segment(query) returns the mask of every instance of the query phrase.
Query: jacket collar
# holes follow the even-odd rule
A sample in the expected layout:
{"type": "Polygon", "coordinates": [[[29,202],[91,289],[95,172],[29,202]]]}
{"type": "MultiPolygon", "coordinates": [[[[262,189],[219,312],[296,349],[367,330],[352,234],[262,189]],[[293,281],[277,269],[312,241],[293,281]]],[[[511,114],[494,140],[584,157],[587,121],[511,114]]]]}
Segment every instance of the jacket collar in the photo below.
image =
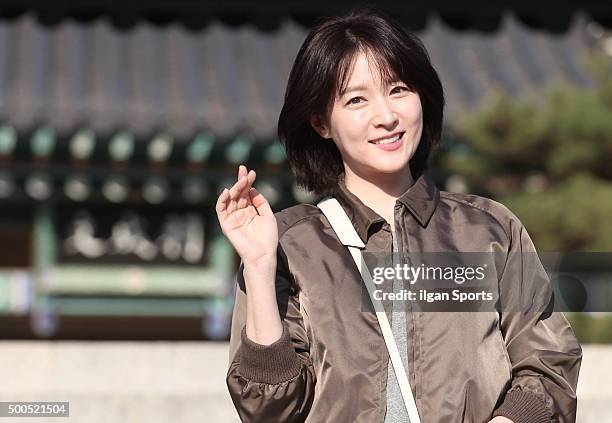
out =
{"type": "MultiPolygon", "coordinates": [[[[338,182],[333,189],[332,196],[336,198],[347,213],[348,217],[353,223],[358,234],[364,243],[367,243],[371,226],[378,224],[384,224],[385,219],[373,210],[367,206],[354,194],[346,187],[344,179],[344,172],[338,176],[338,182]]],[[[405,191],[398,199],[411,213],[424,228],[426,226],[434,211],[439,201],[439,190],[433,181],[427,174],[423,173],[417,179],[414,184],[405,191]]]]}

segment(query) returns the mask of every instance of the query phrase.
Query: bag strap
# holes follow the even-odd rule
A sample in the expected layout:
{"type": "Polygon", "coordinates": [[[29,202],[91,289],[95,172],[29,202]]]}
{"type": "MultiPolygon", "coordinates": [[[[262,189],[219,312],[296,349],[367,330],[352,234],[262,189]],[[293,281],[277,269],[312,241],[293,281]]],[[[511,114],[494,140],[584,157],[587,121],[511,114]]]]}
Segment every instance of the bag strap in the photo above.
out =
{"type": "Polygon", "coordinates": [[[375,288],[370,271],[366,266],[362,266],[363,260],[362,254],[360,249],[365,247],[345,211],[335,198],[330,197],[320,201],[317,205],[326,217],[342,243],[348,247],[367,288],[371,300],[386,344],[399,385],[405,406],[411,423],[420,423],[419,415],[406,372],[386,314],[381,301],[375,298],[374,294],[375,288]]]}

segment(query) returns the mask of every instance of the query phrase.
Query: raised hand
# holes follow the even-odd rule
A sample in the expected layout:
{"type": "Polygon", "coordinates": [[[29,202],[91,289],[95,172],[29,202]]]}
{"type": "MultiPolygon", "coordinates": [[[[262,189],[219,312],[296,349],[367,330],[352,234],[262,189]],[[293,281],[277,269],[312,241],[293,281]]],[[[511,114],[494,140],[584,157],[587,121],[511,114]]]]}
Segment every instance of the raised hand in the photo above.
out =
{"type": "Polygon", "coordinates": [[[242,260],[245,266],[251,267],[275,263],[278,240],[277,222],[269,203],[262,194],[252,187],[257,175],[254,170],[247,171],[246,166],[239,165],[237,181],[228,191],[227,187],[219,196],[216,205],[216,210],[223,234],[226,236],[242,260]]]}

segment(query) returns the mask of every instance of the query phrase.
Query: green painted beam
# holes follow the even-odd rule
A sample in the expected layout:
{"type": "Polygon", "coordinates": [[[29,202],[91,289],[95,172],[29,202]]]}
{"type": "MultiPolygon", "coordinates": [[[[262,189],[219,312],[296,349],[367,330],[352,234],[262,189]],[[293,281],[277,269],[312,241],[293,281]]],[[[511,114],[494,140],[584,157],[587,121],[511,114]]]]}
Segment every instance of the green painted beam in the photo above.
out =
{"type": "Polygon", "coordinates": [[[44,290],[47,295],[122,295],[134,297],[145,296],[188,297],[226,296],[229,290],[227,282],[212,269],[162,266],[135,267],[115,265],[96,266],[88,265],[62,265],[54,268],[50,273],[47,284],[44,290]]]}
{"type": "Polygon", "coordinates": [[[161,316],[174,317],[199,317],[204,315],[206,311],[205,302],[201,299],[173,299],[139,298],[99,298],[83,297],[79,298],[67,297],[48,297],[55,312],[59,315],[100,316],[146,316],[157,317],[161,316]]]}
{"type": "Polygon", "coordinates": [[[34,234],[33,238],[34,254],[34,266],[37,272],[44,272],[49,269],[55,264],[57,255],[56,248],[56,243],[54,227],[51,214],[51,209],[50,205],[40,204],[36,210],[34,220],[34,234]]]}

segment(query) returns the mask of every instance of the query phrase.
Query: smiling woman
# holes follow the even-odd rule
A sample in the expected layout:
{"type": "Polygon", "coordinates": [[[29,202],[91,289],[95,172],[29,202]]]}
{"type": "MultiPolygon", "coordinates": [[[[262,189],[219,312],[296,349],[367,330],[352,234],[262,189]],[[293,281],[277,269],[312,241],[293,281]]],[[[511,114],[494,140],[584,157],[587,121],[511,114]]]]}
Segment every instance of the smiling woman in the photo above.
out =
{"type": "Polygon", "coordinates": [[[372,67],[381,65],[372,61],[367,52],[359,52],[355,57],[348,80],[349,87],[336,98],[329,117],[312,117],[310,122],[322,138],[334,140],[343,160],[347,181],[356,177],[373,180],[380,174],[395,174],[404,171],[403,177],[409,181],[411,176],[406,165],[418,146],[421,137],[423,124],[421,103],[418,93],[411,90],[401,81],[384,82],[377,79],[375,71],[372,67]],[[394,154],[382,154],[374,150],[394,152],[394,154]]]}
{"type": "Polygon", "coordinates": [[[288,159],[296,175],[297,182],[318,194],[327,193],[336,184],[338,175],[346,170],[347,181],[356,176],[363,178],[379,177],[377,168],[389,177],[401,170],[408,183],[425,170],[430,151],[438,145],[441,136],[444,101],[442,85],[422,43],[416,36],[403,30],[397,23],[376,14],[365,20],[366,12],[359,19],[357,13],[351,18],[331,18],[309,33],[298,53],[290,75],[278,125],[279,135],[286,148],[288,159]],[[375,141],[395,136],[401,135],[400,142],[387,145],[375,141]],[[395,155],[372,154],[378,151],[398,151],[395,155]],[[410,159],[410,170],[404,165],[410,159]]]}
{"type": "MultiPolygon", "coordinates": [[[[236,184],[219,196],[216,209],[222,230],[240,256],[231,337],[227,385],[241,420],[249,422],[491,422],[542,423],[575,421],[577,380],[582,351],[564,314],[554,311],[555,300],[542,264],[527,261],[535,247],[519,219],[503,205],[484,197],[440,191],[425,172],[429,154],[440,141],[444,102],[442,86],[421,42],[382,13],[366,9],[323,21],[309,33],[299,51],[291,72],[277,129],[298,184],[326,198],[316,204],[300,204],[274,213],[265,197],[252,187],[257,173],[240,165],[236,184]],[[381,300],[372,297],[372,276],[361,271],[361,252],[386,254],[393,268],[405,253],[432,252],[448,253],[479,252],[490,254],[497,297],[506,308],[485,312],[415,311],[399,277],[376,286],[391,292],[381,300]],[[515,312],[525,288],[530,287],[541,304],[515,312]]],[[[459,257],[450,254],[448,264],[455,268],[459,257]]]]}

